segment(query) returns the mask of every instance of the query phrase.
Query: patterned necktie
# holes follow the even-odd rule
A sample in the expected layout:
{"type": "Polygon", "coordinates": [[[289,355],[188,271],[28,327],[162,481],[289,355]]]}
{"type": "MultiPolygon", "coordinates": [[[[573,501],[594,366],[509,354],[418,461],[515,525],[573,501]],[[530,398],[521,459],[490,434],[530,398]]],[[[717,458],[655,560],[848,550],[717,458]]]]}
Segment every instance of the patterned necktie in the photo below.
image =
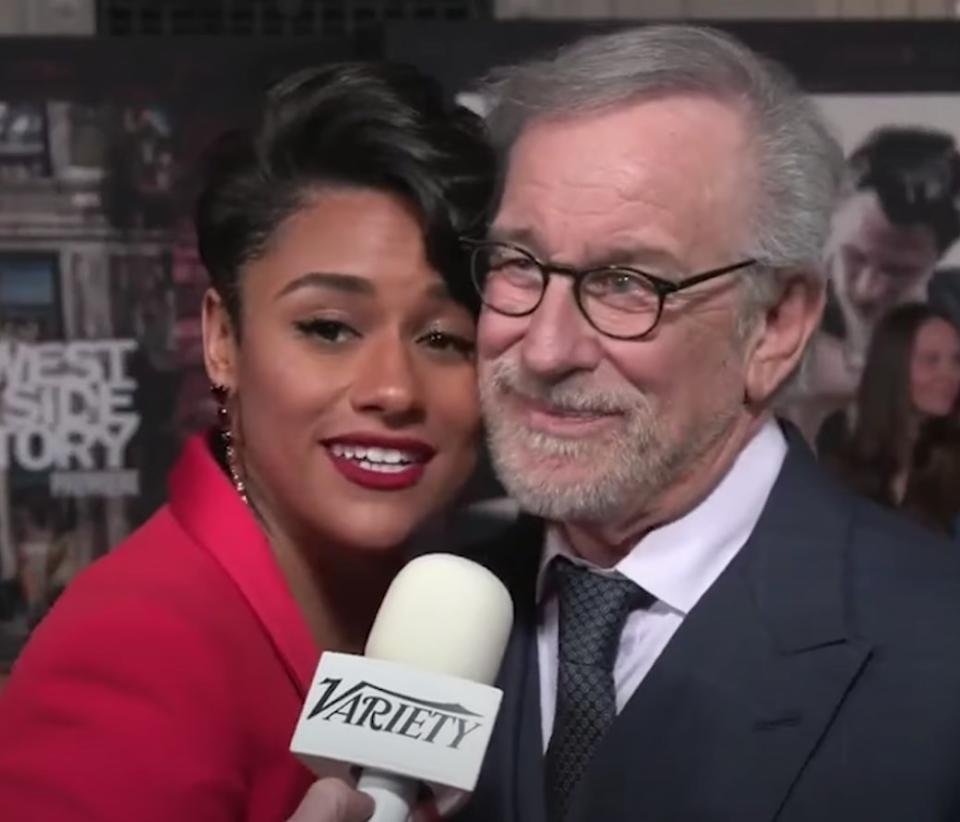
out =
{"type": "Polygon", "coordinates": [[[621,633],[629,613],[652,602],[652,596],[623,576],[603,576],[561,558],[555,560],[552,567],[559,605],[559,644],[556,712],[552,735],[547,748],[545,767],[547,808],[550,822],[565,822],[574,789],[587,766],[598,743],[616,717],[616,698],[613,674],[621,633]]]}

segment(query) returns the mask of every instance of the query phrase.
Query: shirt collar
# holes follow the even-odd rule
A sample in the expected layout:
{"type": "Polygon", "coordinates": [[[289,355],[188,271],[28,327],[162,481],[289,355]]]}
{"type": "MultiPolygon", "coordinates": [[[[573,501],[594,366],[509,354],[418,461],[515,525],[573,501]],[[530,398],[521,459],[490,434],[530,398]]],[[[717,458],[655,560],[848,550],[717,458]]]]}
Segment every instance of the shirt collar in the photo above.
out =
{"type": "Polygon", "coordinates": [[[554,557],[560,555],[600,573],[619,573],[636,583],[665,605],[685,616],[715,581],[744,544],[754,529],[783,464],[787,449],[785,437],[776,422],[768,420],[740,453],[729,470],[707,497],[688,513],[645,534],[627,555],[611,569],[601,569],[574,555],[561,527],[555,524],[548,526],[537,582],[538,599],[542,596],[546,570],[554,557]]]}

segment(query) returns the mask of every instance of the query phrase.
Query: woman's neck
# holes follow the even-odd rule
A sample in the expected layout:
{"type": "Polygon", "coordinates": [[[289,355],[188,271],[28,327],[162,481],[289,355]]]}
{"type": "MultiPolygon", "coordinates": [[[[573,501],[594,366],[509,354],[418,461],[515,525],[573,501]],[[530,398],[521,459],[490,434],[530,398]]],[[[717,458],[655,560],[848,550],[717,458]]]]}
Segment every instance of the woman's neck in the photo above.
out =
{"type": "MultiPolygon", "coordinates": [[[[264,532],[279,568],[314,640],[320,649],[362,654],[368,635],[387,589],[407,558],[401,545],[391,551],[362,551],[350,546],[339,546],[308,530],[292,528],[278,512],[278,507],[253,475],[242,465],[235,470],[244,480],[247,503],[264,532]]],[[[209,441],[212,453],[228,478],[232,478],[221,435],[212,434],[209,441]]]]}
{"type": "Polygon", "coordinates": [[[403,558],[397,551],[386,555],[378,553],[372,556],[360,555],[354,550],[327,545],[306,544],[304,540],[293,541],[273,529],[268,535],[278,564],[311,634],[320,648],[350,653],[362,653],[370,630],[386,591],[403,564],[403,558]]]}
{"type": "Polygon", "coordinates": [[[309,530],[292,528],[281,519],[254,483],[247,482],[248,503],[264,530],[282,574],[314,640],[321,649],[350,653],[362,653],[368,635],[387,589],[407,558],[400,545],[392,551],[377,550],[366,552],[353,546],[339,545],[309,530]]]}

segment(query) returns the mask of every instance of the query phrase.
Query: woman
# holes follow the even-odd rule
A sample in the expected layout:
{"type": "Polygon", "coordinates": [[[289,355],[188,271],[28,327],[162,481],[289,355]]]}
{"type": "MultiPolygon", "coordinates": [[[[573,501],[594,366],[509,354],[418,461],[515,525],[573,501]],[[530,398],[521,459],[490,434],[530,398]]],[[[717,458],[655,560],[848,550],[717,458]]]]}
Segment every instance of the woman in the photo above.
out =
{"type": "Polygon", "coordinates": [[[953,467],[959,457],[955,411],[960,385],[960,335],[947,317],[926,304],[909,304],[894,309],[880,323],[871,341],[855,405],[849,412],[838,412],[827,419],[816,438],[821,457],[860,491],[882,504],[899,508],[939,529],[950,533],[960,506],[960,488],[955,484],[956,472],[953,467]]]}
{"type": "Polygon", "coordinates": [[[195,216],[199,251],[213,283],[202,304],[205,365],[220,405],[221,430],[189,441],[171,475],[169,501],[147,524],[73,583],[35,633],[0,698],[0,806],[4,819],[44,820],[278,820],[291,815],[313,779],[287,749],[320,650],[360,652],[384,591],[403,562],[410,539],[462,486],[474,466],[479,419],[474,386],[473,343],[476,305],[458,241],[459,234],[479,229],[492,191],[493,157],[472,114],[443,104],[438,89],[410,68],[349,64],[304,71],[272,89],[257,128],[224,139],[214,152],[195,216]]]}

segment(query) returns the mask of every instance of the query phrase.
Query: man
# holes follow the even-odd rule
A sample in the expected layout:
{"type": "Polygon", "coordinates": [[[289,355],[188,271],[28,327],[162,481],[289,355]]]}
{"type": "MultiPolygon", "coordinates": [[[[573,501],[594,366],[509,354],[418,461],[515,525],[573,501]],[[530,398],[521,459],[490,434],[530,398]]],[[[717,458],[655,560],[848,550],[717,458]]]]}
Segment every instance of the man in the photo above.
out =
{"type": "Polygon", "coordinates": [[[779,427],[769,411],[818,325],[825,293],[819,262],[843,165],[840,152],[809,104],[780,73],[722,34],[688,27],[653,27],[586,39],[555,56],[502,71],[489,89],[491,129],[506,159],[502,194],[489,236],[474,246],[474,276],[485,303],[477,336],[480,383],[494,464],[509,493],[532,515],[480,556],[501,574],[515,596],[515,628],[500,677],[505,696],[481,780],[461,822],[728,822],[919,822],[960,819],[960,557],[946,545],[829,482],[794,429],[779,427]]]}
{"type": "Polygon", "coordinates": [[[501,675],[505,698],[480,784],[461,820],[511,822],[727,821],[912,821],[960,819],[960,558],[951,548],[834,484],[822,473],[795,430],[775,423],[770,405],[794,372],[819,321],[826,291],[820,265],[832,205],[843,174],[843,157],[814,110],[784,75],[723,34],[689,27],[651,27],[585,39],[555,56],[499,71],[485,94],[493,103],[489,121],[506,163],[501,199],[488,237],[475,245],[473,273],[485,305],[477,335],[480,384],[493,462],[509,494],[532,516],[484,555],[514,590],[517,622],[501,675]]]}
{"type": "Polygon", "coordinates": [[[953,138],[947,133],[908,127],[883,127],[872,134],[851,155],[843,199],[834,213],[825,256],[829,277],[829,298],[823,325],[813,344],[803,374],[787,411],[812,441],[818,433],[825,415],[850,403],[858,385],[874,328],[891,308],[909,301],[927,301],[936,265],[960,235],[960,157],[953,138]]]}

